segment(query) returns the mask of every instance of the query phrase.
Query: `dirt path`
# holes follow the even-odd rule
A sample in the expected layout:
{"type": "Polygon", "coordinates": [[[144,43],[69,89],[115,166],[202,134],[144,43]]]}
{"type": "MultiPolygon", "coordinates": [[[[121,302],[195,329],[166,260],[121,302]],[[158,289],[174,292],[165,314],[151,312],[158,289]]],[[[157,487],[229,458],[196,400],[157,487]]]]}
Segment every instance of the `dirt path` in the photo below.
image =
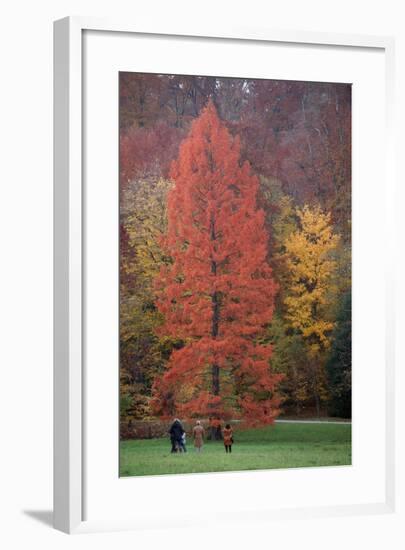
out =
{"type": "Polygon", "coordinates": [[[315,419],[301,420],[285,420],[281,419],[279,420],[275,420],[276,423],[308,424],[350,424],[353,422],[350,420],[333,421],[318,419],[320,420],[315,419]]]}

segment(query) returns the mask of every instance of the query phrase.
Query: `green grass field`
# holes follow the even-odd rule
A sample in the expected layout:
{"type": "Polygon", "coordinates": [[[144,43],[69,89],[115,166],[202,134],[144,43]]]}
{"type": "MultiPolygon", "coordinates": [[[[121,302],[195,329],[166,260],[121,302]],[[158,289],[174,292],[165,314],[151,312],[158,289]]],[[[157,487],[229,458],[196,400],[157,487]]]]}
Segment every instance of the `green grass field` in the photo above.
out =
{"type": "Polygon", "coordinates": [[[170,442],[168,438],[144,440],[132,440],[122,441],[120,445],[120,476],[133,476],[212,472],[270,469],[345,465],[351,465],[351,424],[313,424],[285,423],[269,427],[246,430],[234,430],[234,444],[231,454],[226,454],[222,442],[206,442],[200,455],[194,451],[192,440],[188,438],[187,447],[188,453],[170,454],[170,442]]]}

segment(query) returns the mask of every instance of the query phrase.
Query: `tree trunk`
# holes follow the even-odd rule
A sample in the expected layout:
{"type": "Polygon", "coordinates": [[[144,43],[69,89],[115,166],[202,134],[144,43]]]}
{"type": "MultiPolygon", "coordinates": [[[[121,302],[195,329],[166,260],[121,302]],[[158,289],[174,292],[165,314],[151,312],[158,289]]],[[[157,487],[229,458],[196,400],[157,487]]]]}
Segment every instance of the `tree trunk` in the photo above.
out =
{"type": "Polygon", "coordinates": [[[220,387],[219,376],[219,366],[214,364],[212,367],[212,394],[216,396],[220,395],[219,394],[220,387]]]}
{"type": "MultiPolygon", "coordinates": [[[[219,296],[216,291],[211,295],[212,303],[212,317],[211,334],[214,339],[218,336],[219,328],[219,311],[220,307],[219,302],[219,296]]],[[[212,395],[218,396],[220,391],[219,370],[219,366],[213,363],[212,368],[212,395]]],[[[213,215],[210,222],[210,236],[211,240],[216,240],[215,224],[215,220],[213,215]]],[[[211,263],[211,273],[216,276],[217,270],[217,266],[216,261],[212,260],[211,263]]]]}
{"type": "Polygon", "coordinates": [[[318,393],[315,393],[315,399],[316,409],[317,417],[320,418],[320,401],[318,393]]]}
{"type": "MultiPolygon", "coordinates": [[[[219,309],[218,296],[215,291],[212,296],[212,326],[211,333],[213,338],[216,338],[218,334],[219,316],[219,309]]],[[[212,395],[218,396],[220,391],[219,366],[213,363],[212,368],[212,395]]]]}
{"type": "MultiPolygon", "coordinates": [[[[220,307],[220,296],[218,292],[214,291],[211,296],[212,304],[212,314],[211,335],[213,339],[216,339],[219,333],[220,307]]],[[[214,362],[211,369],[212,381],[212,393],[215,397],[220,395],[220,370],[218,365],[214,362]]],[[[222,438],[221,425],[210,426],[210,440],[221,440],[222,438]]],[[[215,227],[215,218],[212,214],[210,222],[210,237],[212,241],[215,241],[217,237],[215,227]]],[[[215,277],[217,273],[217,265],[216,261],[212,259],[211,262],[211,272],[215,277]]]]}
{"type": "MultiPolygon", "coordinates": [[[[216,338],[218,336],[219,328],[219,312],[220,306],[218,293],[214,292],[212,295],[212,322],[211,333],[213,338],[216,338]]],[[[212,394],[215,396],[219,396],[220,392],[220,370],[218,365],[214,363],[211,368],[212,378],[212,394]]],[[[211,426],[210,431],[210,440],[221,440],[222,436],[221,427],[219,426],[211,426]]],[[[212,265],[212,272],[216,274],[216,264],[213,260],[212,265]]]]}
{"type": "Polygon", "coordinates": [[[216,426],[211,426],[210,425],[208,434],[207,439],[213,441],[218,440],[216,441],[223,440],[222,429],[221,431],[221,426],[220,424],[216,426]]]}
{"type": "Polygon", "coordinates": [[[222,440],[223,438],[221,428],[220,426],[211,426],[210,429],[207,439],[213,441],[217,440],[222,440]]]}

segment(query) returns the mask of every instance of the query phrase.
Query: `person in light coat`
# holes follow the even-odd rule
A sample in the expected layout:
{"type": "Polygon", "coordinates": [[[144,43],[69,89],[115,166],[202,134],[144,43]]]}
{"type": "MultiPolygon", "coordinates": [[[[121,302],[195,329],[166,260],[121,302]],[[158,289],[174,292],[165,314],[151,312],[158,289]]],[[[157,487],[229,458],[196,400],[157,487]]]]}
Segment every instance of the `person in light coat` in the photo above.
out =
{"type": "Polygon", "coordinates": [[[194,445],[196,452],[201,452],[203,447],[204,436],[205,434],[204,429],[199,420],[197,420],[196,424],[193,429],[193,433],[194,445]]]}

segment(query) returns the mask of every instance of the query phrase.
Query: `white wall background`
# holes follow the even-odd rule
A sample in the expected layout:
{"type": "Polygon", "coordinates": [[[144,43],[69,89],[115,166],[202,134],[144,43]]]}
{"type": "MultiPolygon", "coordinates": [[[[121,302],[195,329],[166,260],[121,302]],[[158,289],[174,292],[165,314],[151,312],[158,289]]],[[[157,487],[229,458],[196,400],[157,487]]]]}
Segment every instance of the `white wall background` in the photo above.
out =
{"type": "MultiPolygon", "coordinates": [[[[134,533],[118,533],[69,537],[52,530],[48,525],[52,503],[52,152],[52,20],[69,15],[111,16],[139,21],[158,19],[162,22],[196,18],[209,27],[213,21],[230,29],[233,25],[369,34],[395,35],[397,40],[397,108],[398,130],[405,127],[405,16],[401,0],[372,1],[368,0],[264,0],[222,0],[185,1],[87,0],[15,0],[2,5],[0,40],[1,75],[0,94],[0,191],[1,278],[0,291],[0,420],[0,545],[4,548],[86,548],[90,544],[102,549],[120,545],[151,549],[189,547],[196,549],[209,548],[324,548],[329,550],[361,546],[371,550],[386,547],[394,550],[404,547],[404,539],[391,531],[389,518],[377,517],[345,519],[344,528],[338,519],[327,519],[315,524],[313,520],[236,526],[230,531],[228,526],[198,533],[177,530],[134,533]],[[350,539],[353,526],[361,524],[362,538],[356,541],[350,539]]],[[[401,340],[405,332],[405,294],[401,283],[404,279],[404,192],[401,185],[398,190],[398,295],[397,361],[399,366],[405,364],[405,357],[401,340]]],[[[405,146],[404,135],[398,135],[398,157],[402,159],[405,146]]],[[[405,181],[405,169],[400,165],[398,182],[405,181]]],[[[400,371],[396,381],[403,386],[404,378],[400,371]]],[[[399,442],[400,457],[404,457],[402,438],[399,442]]]]}

